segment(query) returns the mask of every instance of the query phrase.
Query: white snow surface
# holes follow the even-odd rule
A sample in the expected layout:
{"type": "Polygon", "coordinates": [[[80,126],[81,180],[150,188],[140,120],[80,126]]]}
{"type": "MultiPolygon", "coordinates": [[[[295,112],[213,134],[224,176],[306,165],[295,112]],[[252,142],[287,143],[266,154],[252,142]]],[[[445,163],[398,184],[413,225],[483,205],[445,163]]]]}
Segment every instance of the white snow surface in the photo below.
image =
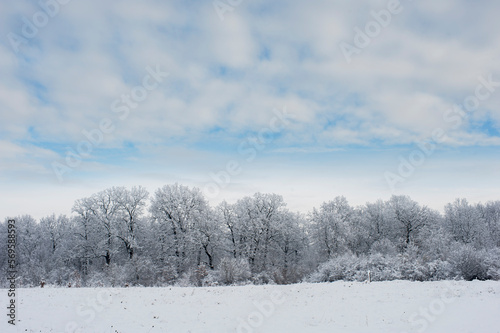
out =
{"type": "Polygon", "coordinates": [[[312,284],[248,286],[218,287],[108,288],[38,288],[17,290],[17,323],[14,327],[6,322],[7,289],[0,290],[0,303],[4,313],[0,325],[0,332],[128,332],[132,333],[151,332],[274,332],[299,333],[308,332],[385,332],[399,332],[500,333],[500,282],[488,281],[456,281],[424,282],[393,281],[367,283],[341,282],[312,284]]]}

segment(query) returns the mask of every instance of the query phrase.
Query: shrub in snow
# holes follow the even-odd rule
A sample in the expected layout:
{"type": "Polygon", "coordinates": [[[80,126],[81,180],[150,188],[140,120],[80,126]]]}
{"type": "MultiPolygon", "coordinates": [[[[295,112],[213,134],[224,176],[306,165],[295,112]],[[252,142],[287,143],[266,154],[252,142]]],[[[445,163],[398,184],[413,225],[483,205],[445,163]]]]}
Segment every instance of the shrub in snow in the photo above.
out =
{"type": "Polygon", "coordinates": [[[220,284],[218,280],[218,276],[216,271],[210,270],[207,275],[204,279],[203,282],[203,286],[209,286],[207,287],[217,286],[220,284]]]}
{"type": "Polygon", "coordinates": [[[273,271],[272,274],[272,278],[274,283],[279,284],[287,284],[296,283],[300,281],[303,274],[301,270],[297,267],[290,267],[286,268],[282,267],[283,268],[278,268],[273,271]]]}
{"type": "Polygon", "coordinates": [[[392,242],[386,238],[377,241],[373,243],[370,249],[370,253],[375,254],[391,255],[395,255],[397,253],[397,249],[393,242],[392,242]]]}
{"type": "MultiPolygon", "coordinates": [[[[73,271],[69,276],[69,278],[67,279],[71,285],[78,288],[83,286],[83,283],[81,274],[77,271],[73,271]]],[[[64,284],[64,280],[61,280],[61,283],[58,285],[62,285],[63,282],[64,284]]]]}
{"type": "Polygon", "coordinates": [[[176,280],[177,282],[178,276],[177,271],[173,265],[166,265],[166,266],[160,269],[158,269],[156,281],[157,281],[157,286],[170,285],[174,284],[176,280]]]}
{"type": "Polygon", "coordinates": [[[358,257],[352,254],[345,254],[345,255],[332,259],[320,266],[317,271],[310,276],[308,280],[311,282],[331,282],[340,280],[349,281],[364,281],[368,280],[368,272],[370,272],[372,281],[381,281],[392,280],[400,278],[399,272],[395,269],[396,265],[394,260],[390,257],[386,257],[381,254],[376,254],[369,256],[362,256],[358,257]]]}
{"type": "Polygon", "coordinates": [[[110,287],[110,284],[106,276],[103,272],[93,271],[89,274],[86,285],[88,287],[110,287]]]}
{"type": "Polygon", "coordinates": [[[470,245],[458,245],[453,253],[451,257],[452,262],[455,268],[461,276],[463,278],[468,281],[476,279],[480,280],[484,280],[488,278],[488,267],[483,256],[481,255],[480,251],[478,251],[470,245]]]}
{"type": "Polygon", "coordinates": [[[455,278],[457,274],[456,274],[452,264],[447,261],[439,259],[435,259],[431,261],[427,260],[428,256],[424,256],[419,248],[413,244],[408,244],[403,253],[398,256],[398,269],[400,273],[400,278],[405,280],[418,281],[432,281],[455,278]]]}
{"type": "Polygon", "coordinates": [[[348,259],[345,254],[344,256],[338,257],[330,260],[320,265],[317,271],[310,276],[308,280],[311,282],[331,282],[340,280],[344,280],[346,277],[346,268],[348,259]]]}
{"type": "Polygon", "coordinates": [[[21,272],[19,275],[19,285],[25,287],[38,287],[41,280],[47,280],[48,274],[44,267],[43,267],[38,263],[34,260],[30,260],[30,261],[23,265],[24,270],[20,270],[21,272]]]}
{"type": "Polygon", "coordinates": [[[401,275],[401,279],[415,281],[426,281],[428,274],[427,266],[418,260],[414,261],[403,260],[400,264],[399,269],[401,275]]]}
{"type": "Polygon", "coordinates": [[[209,270],[206,265],[202,264],[197,267],[189,270],[185,273],[182,276],[178,283],[181,286],[195,286],[200,287],[206,285],[205,281],[209,275],[209,270]]]}
{"type": "Polygon", "coordinates": [[[220,263],[218,267],[217,274],[217,279],[220,284],[229,285],[246,281],[251,277],[251,272],[249,264],[247,260],[243,259],[227,258],[223,258],[220,263]]]}
{"type": "Polygon", "coordinates": [[[286,271],[285,269],[275,269],[272,274],[273,282],[276,284],[280,284],[282,285],[287,284],[286,271]]]}
{"type": "Polygon", "coordinates": [[[275,282],[271,273],[264,271],[253,275],[251,279],[252,283],[256,285],[271,284],[275,284],[275,282]]]}
{"type": "Polygon", "coordinates": [[[75,286],[81,286],[82,282],[81,281],[81,274],[76,270],[70,270],[69,268],[62,266],[62,267],[55,269],[51,271],[48,277],[47,282],[58,286],[66,286],[69,282],[75,286]]]}
{"type": "Polygon", "coordinates": [[[137,285],[153,285],[154,283],[156,272],[155,267],[153,263],[149,258],[136,255],[132,260],[130,260],[124,265],[123,274],[124,275],[122,280],[126,283],[136,286],[137,285]]]}
{"type": "Polygon", "coordinates": [[[492,250],[488,251],[485,255],[485,264],[487,265],[488,269],[487,273],[489,278],[496,280],[500,280],[500,248],[497,247],[492,250]]]}
{"type": "Polygon", "coordinates": [[[192,276],[192,272],[191,270],[181,274],[180,278],[176,281],[175,286],[184,287],[189,287],[193,286],[191,280],[192,282],[191,274],[192,276]]]}
{"type": "Polygon", "coordinates": [[[388,256],[378,253],[367,256],[356,256],[352,254],[346,254],[330,260],[322,264],[307,280],[310,282],[331,282],[340,280],[349,281],[358,281],[360,282],[368,280],[368,271],[371,276],[371,281],[389,281],[399,279],[418,281],[449,279],[456,276],[452,264],[446,261],[438,260],[426,263],[409,253],[398,256],[388,256]]]}
{"type": "Polygon", "coordinates": [[[129,270],[127,266],[122,266],[112,263],[112,264],[105,266],[105,272],[107,276],[107,278],[112,287],[121,287],[128,283],[130,279],[129,270]]]}
{"type": "Polygon", "coordinates": [[[427,280],[429,273],[428,267],[424,261],[420,258],[419,253],[419,249],[413,244],[411,243],[406,245],[406,247],[401,255],[399,255],[399,269],[402,279],[414,281],[423,281],[427,280]]]}
{"type": "Polygon", "coordinates": [[[456,279],[457,275],[452,264],[450,262],[437,259],[426,264],[427,268],[427,276],[426,280],[430,280],[435,281],[441,280],[456,279]]]}
{"type": "MultiPolygon", "coordinates": [[[[385,256],[381,254],[375,254],[370,256],[366,259],[366,263],[363,269],[363,275],[366,276],[370,270],[371,274],[371,281],[388,281],[402,278],[397,266],[397,262],[395,258],[390,256],[385,256]]],[[[366,277],[361,280],[360,278],[358,281],[365,281],[366,277]]]]}

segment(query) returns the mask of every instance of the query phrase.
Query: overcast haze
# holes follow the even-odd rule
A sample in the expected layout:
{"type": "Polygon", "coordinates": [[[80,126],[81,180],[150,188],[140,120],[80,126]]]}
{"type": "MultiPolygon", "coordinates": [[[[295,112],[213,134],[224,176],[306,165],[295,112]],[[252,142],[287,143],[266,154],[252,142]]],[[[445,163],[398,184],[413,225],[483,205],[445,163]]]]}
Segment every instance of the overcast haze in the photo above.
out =
{"type": "Polygon", "coordinates": [[[152,192],[158,187],[175,182],[208,190],[215,186],[214,173],[225,182],[208,196],[213,204],[225,199],[230,202],[258,191],[282,194],[290,209],[305,212],[338,195],[345,195],[352,205],[388,198],[393,194],[406,194],[422,204],[438,210],[456,197],[466,197],[472,202],[499,200],[500,140],[500,26],[498,1],[402,0],[396,10],[388,1],[232,1],[236,6],[215,8],[212,1],[93,1],[73,0],[51,9],[53,15],[34,32],[25,27],[27,21],[46,16],[37,1],[1,1],[0,6],[0,179],[1,185],[0,218],[28,213],[38,218],[53,213],[70,214],[74,200],[113,186],[143,185],[152,192]],[[88,139],[82,131],[98,130],[105,119],[111,121],[110,129],[76,167],[67,167],[66,155],[88,139]],[[409,175],[400,175],[401,158],[408,160],[418,148],[418,142],[428,142],[437,128],[444,134],[409,175]],[[387,11],[395,9],[379,30],[371,33],[369,45],[356,46],[356,35],[375,19],[373,12],[387,11]],[[146,92],[147,96],[128,105],[120,99],[133,93],[146,92]],[[480,102],[462,115],[452,106],[475,101],[480,102]],[[227,163],[237,163],[238,172],[225,179],[227,163]],[[388,173],[400,177],[393,186],[386,180],[388,173]],[[58,177],[53,166],[65,165],[58,177]]]}

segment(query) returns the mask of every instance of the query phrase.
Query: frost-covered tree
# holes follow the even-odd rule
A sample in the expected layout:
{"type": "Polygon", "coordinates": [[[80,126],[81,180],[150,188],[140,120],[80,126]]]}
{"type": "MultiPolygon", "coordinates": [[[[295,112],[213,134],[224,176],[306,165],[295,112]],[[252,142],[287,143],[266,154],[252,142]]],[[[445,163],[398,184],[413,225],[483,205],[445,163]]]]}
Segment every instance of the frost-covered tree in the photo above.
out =
{"type": "Polygon", "coordinates": [[[204,264],[213,270],[215,267],[216,260],[222,246],[223,237],[222,234],[222,226],[219,220],[217,220],[215,213],[211,210],[207,210],[205,217],[199,220],[195,233],[195,242],[200,245],[199,253],[197,261],[197,265],[204,264]]]}
{"type": "Polygon", "coordinates": [[[345,252],[347,248],[346,237],[348,225],[353,214],[353,210],[348,203],[345,197],[336,197],[334,200],[323,203],[319,209],[314,208],[310,216],[312,241],[320,256],[325,259],[329,259],[337,255],[345,252]]]}
{"type": "Polygon", "coordinates": [[[281,219],[281,215],[285,210],[285,204],[281,196],[274,194],[267,194],[257,193],[253,196],[240,199],[235,205],[235,210],[237,218],[236,229],[239,231],[238,240],[241,250],[241,255],[248,259],[252,270],[256,272],[263,272],[269,267],[270,261],[270,253],[273,247],[273,243],[278,233],[279,223],[281,219]]]}
{"type": "Polygon", "coordinates": [[[276,268],[275,273],[275,282],[282,283],[287,283],[296,282],[302,277],[304,269],[301,265],[306,257],[309,241],[305,229],[304,223],[305,219],[301,214],[284,211],[280,216],[277,227],[277,231],[274,239],[275,251],[273,251],[274,264],[276,268]]]}
{"type": "Polygon", "coordinates": [[[118,208],[116,226],[116,236],[123,244],[130,259],[133,259],[136,250],[138,246],[137,241],[137,233],[147,201],[149,194],[145,188],[138,186],[140,187],[133,187],[130,191],[122,187],[113,189],[113,199],[116,203],[118,208]]]}
{"type": "Polygon", "coordinates": [[[388,203],[393,225],[395,232],[399,237],[402,243],[403,247],[407,247],[411,243],[416,243],[420,240],[419,236],[422,230],[430,224],[431,211],[426,207],[422,207],[408,196],[397,196],[393,195],[388,203]]]}
{"type": "Polygon", "coordinates": [[[150,210],[152,217],[159,227],[158,241],[161,242],[162,254],[161,252],[162,260],[167,264],[174,264],[177,274],[185,271],[196,263],[203,245],[199,242],[201,238],[196,237],[200,229],[206,222],[209,205],[199,189],[186,187],[178,184],[173,185],[167,185],[157,190],[151,204],[150,210]]]}
{"type": "Polygon", "coordinates": [[[352,253],[359,255],[368,253],[373,242],[370,233],[369,220],[365,216],[362,208],[353,209],[352,213],[349,219],[349,223],[346,224],[345,231],[345,243],[348,250],[352,253]]]}
{"type": "Polygon", "coordinates": [[[75,271],[73,259],[73,251],[76,240],[74,233],[75,229],[71,219],[64,215],[57,216],[53,215],[42,218],[39,223],[41,239],[41,248],[43,253],[46,271],[49,272],[45,278],[46,282],[58,285],[65,285],[75,271]]]}
{"type": "Polygon", "coordinates": [[[214,213],[217,215],[217,218],[223,226],[223,234],[224,240],[223,245],[226,252],[230,254],[234,258],[240,258],[244,249],[242,230],[241,231],[242,223],[237,214],[235,205],[231,205],[224,201],[217,206],[214,213]]]}
{"type": "Polygon", "coordinates": [[[76,212],[80,217],[79,221],[82,227],[81,234],[85,242],[85,247],[94,253],[95,257],[100,257],[104,258],[106,265],[109,265],[115,252],[114,231],[117,218],[118,205],[114,200],[113,189],[108,189],[87,198],[77,200],[73,208],[73,212],[76,212]]]}
{"type": "Polygon", "coordinates": [[[455,240],[464,244],[479,245],[482,235],[486,230],[482,227],[485,225],[480,212],[477,208],[469,204],[466,199],[457,199],[452,203],[445,206],[445,220],[447,228],[455,240]]]}
{"type": "Polygon", "coordinates": [[[495,201],[493,202],[488,202],[486,205],[480,204],[477,207],[480,216],[484,224],[483,226],[485,230],[483,236],[484,236],[485,246],[490,247],[500,247],[500,201],[495,201]]]}
{"type": "Polygon", "coordinates": [[[362,215],[365,219],[370,241],[373,243],[386,239],[394,241],[396,236],[394,228],[392,224],[390,208],[388,204],[381,200],[378,200],[374,203],[368,203],[362,208],[362,215]]]}
{"type": "Polygon", "coordinates": [[[100,251],[100,230],[95,220],[91,209],[90,208],[92,204],[89,199],[78,199],[73,206],[73,211],[77,214],[74,218],[74,234],[76,238],[73,250],[73,257],[77,264],[84,280],[86,280],[93,260],[104,255],[100,251]]]}
{"type": "Polygon", "coordinates": [[[18,268],[18,274],[21,285],[30,286],[35,286],[39,285],[41,281],[46,279],[48,275],[46,264],[48,259],[48,251],[44,248],[40,225],[37,222],[31,215],[24,215],[15,218],[17,245],[16,249],[18,268]]]}

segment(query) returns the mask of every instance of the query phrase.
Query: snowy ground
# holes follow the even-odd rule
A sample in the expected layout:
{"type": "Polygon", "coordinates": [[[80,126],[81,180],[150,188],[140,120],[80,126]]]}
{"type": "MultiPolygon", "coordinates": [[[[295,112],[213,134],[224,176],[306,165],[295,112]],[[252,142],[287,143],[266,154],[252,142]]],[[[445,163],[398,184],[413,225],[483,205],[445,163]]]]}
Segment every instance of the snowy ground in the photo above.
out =
{"type": "MultiPolygon", "coordinates": [[[[17,325],[15,329],[6,323],[8,318],[4,313],[0,325],[0,332],[194,332],[288,332],[371,332],[449,332],[500,333],[500,282],[417,282],[395,281],[366,284],[341,282],[321,284],[301,284],[289,286],[257,286],[194,288],[124,288],[118,289],[56,288],[18,289],[17,325]]],[[[6,314],[7,290],[0,290],[0,303],[6,314]]]]}

